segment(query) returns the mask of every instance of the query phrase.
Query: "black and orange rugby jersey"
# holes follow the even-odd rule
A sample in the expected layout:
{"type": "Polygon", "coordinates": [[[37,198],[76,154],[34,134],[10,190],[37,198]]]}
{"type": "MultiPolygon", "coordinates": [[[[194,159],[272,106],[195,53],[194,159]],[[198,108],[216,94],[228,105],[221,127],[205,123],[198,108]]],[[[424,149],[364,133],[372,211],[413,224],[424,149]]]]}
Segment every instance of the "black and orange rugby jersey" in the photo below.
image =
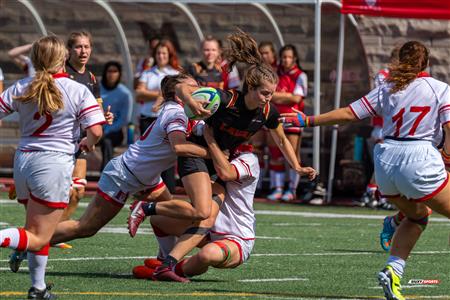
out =
{"type": "Polygon", "coordinates": [[[67,60],[65,67],[65,72],[69,74],[69,78],[76,81],[77,82],[84,85],[89,89],[96,99],[97,101],[101,103],[100,87],[93,73],[86,69],[84,73],[79,73],[76,69],[72,67],[68,61],[67,60]]]}
{"type": "Polygon", "coordinates": [[[270,129],[274,129],[278,127],[279,123],[279,114],[276,108],[270,103],[266,104],[264,108],[257,108],[253,110],[249,110],[246,106],[244,99],[244,95],[240,92],[233,90],[224,91],[226,90],[217,89],[221,99],[221,103],[216,113],[206,120],[206,123],[214,129],[214,136],[219,146],[223,150],[233,150],[242,143],[246,142],[258,131],[264,126],[270,129]]]}

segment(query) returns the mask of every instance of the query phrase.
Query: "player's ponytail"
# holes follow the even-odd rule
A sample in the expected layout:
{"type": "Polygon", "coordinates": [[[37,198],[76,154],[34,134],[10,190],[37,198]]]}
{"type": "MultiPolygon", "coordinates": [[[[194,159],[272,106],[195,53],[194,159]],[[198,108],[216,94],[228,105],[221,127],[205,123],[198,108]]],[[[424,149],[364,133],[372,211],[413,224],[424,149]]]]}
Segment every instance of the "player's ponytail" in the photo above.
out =
{"type": "Polygon", "coordinates": [[[57,87],[52,75],[57,73],[64,65],[66,54],[66,49],[63,41],[57,37],[52,35],[43,37],[33,43],[31,51],[31,60],[36,70],[36,74],[24,95],[15,98],[16,101],[28,102],[30,101],[37,102],[38,110],[41,115],[54,112],[63,108],[64,106],[62,95],[60,91],[57,87]]]}
{"type": "Polygon", "coordinates": [[[422,43],[415,41],[409,41],[402,46],[399,51],[399,56],[397,61],[390,65],[389,70],[390,71],[389,76],[386,80],[387,82],[392,84],[391,93],[395,93],[404,89],[416,78],[419,73],[425,70],[428,65],[429,51],[422,43]]]}
{"type": "Polygon", "coordinates": [[[278,84],[278,77],[271,67],[265,63],[258,49],[258,46],[255,40],[247,33],[239,29],[235,33],[231,34],[227,37],[229,48],[224,52],[229,65],[229,71],[235,63],[240,62],[250,65],[245,74],[242,93],[246,94],[249,88],[256,88],[260,86],[264,80],[274,84],[278,84]]]}

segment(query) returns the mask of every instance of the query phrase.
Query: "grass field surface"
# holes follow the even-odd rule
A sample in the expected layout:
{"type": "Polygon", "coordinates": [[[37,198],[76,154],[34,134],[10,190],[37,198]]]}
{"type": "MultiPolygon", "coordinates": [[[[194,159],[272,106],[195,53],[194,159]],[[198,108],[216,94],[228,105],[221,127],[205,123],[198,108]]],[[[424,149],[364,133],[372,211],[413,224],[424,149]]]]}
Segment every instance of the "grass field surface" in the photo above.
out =
{"type": "MultiPolygon", "coordinates": [[[[129,237],[126,229],[127,207],[94,237],[70,242],[73,248],[66,250],[52,248],[47,269],[47,281],[55,284],[54,291],[60,299],[221,299],[383,299],[383,293],[376,280],[376,274],[384,265],[388,255],[380,248],[378,237],[384,215],[389,212],[359,208],[325,207],[256,203],[255,208],[257,215],[257,238],[253,253],[249,261],[236,269],[228,270],[213,269],[187,284],[160,282],[134,279],[130,272],[135,265],[143,264],[143,258],[152,257],[157,253],[157,244],[149,225],[146,221],[134,239],[129,237]]],[[[450,299],[450,247],[449,242],[450,222],[439,215],[433,215],[429,225],[408,261],[403,281],[403,293],[407,299],[450,299]],[[440,280],[438,285],[407,284],[410,279],[425,279],[440,280]]],[[[10,249],[0,249],[0,299],[25,299],[30,283],[26,261],[18,273],[10,273],[7,262],[10,249]]],[[[6,199],[6,194],[0,194],[0,227],[23,226],[24,211],[22,206],[6,199]]],[[[75,214],[80,215],[85,208],[87,198],[75,214]]]]}

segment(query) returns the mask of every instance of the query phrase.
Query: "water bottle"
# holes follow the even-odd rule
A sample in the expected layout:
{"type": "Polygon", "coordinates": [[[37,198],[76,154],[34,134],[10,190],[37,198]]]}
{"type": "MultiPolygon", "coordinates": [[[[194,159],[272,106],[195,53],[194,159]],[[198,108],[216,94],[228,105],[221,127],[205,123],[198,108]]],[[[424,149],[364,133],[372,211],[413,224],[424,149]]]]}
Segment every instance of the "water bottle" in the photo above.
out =
{"type": "Polygon", "coordinates": [[[359,161],[359,162],[363,160],[364,141],[364,138],[359,136],[355,136],[354,140],[353,159],[355,161],[359,161]]]}
{"type": "Polygon", "coordinates": [[[134,143],[135,129],[135,125],[133,123],[129,123],[128,125],[127,132],[127,144],[129,145],[134,143]]]}

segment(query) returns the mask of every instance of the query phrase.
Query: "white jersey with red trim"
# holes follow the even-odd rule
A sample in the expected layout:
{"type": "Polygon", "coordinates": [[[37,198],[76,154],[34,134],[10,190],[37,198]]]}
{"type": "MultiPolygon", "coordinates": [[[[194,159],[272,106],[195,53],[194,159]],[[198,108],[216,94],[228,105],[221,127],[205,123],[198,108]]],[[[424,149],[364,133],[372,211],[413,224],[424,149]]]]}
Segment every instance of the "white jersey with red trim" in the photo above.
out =
{"type": "Polygon", "coordinates": [[[252,153],[246,152],[241,154],[231,161],[238,174],[238,179],[235,181],[227,182],[225,199],[221,207],[214,226],[212,228],[212,232],[216,234],[233,235],[245,240],[246,239],[255,239],[255,219],[253,207],[253,202],[260,171],[259,165],[257,157],[252,153]]]}
{"type": "Polygon", "coordinates": [[[164,105],[160,114],[156,120],[150,125],[138,141],[131,145],[123,155],[123,160],[126,166],[142,184],[147,184],[151,182],[165,170],[173,166],[177,158],[171,147],[168,137],[169,133],[177,131],[187,134],[188,130],[188,119],[184,112],[182,105],[172,101],[167,101],[164,105]]]}
{"type": "Polygon", "coordinates": [[[430,77],[420,77],[411,82],[404,90],[390,94],[391,84],[385,83],[360,99],[349,105],[355,116],[359,119],[378,115],[384,117],[383,134],[384,137],[404,138],[426,140],[430,141],[436,146],[442,141],[442,126],[450,121],[450,85],[430,77]]]}
{"type": "Polygon", "coordinates": [[[374,83],[375,87],[378,87],[384,83],[386,79],[389,75],[389,69],[387,68],[380,70],[377,74],[374,79],[374,83]]]}
{"type": "Polygon", "coordinates": [[[25,151],[54,151],[72,154],[78,150],[78,143],[80,132],[80,126],[85,129],[98,124],[105,124],[105,119],[102,110],[88,88],[68,78],[63,74],[54,74],[56,85],[62,94],[64,108],[56,112],[42,116],[38,113],[38,108],[35,102],[28,102],[26,103],[13,100],[15,97],[23,95],[26,91],[34,78],[30,77],[18,81],[2,93],[0,99],[0,119],[14,112],[18,112],[20,116],[19,124],[21,136],[18,149],[25,151]]]}

